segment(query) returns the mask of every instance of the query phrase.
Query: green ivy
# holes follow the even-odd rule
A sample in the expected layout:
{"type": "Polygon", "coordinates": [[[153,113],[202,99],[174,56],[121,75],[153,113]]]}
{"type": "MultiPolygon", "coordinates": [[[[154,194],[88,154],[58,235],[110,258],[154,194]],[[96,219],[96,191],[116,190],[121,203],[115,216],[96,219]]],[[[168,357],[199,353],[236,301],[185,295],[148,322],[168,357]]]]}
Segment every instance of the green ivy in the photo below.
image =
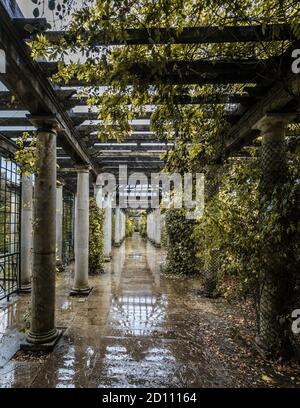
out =
{"type": "Polygon", "coordinates": [[[89,207],[89,263],[89,274],[98,274],[103,272],[103,254],[104,234],[103,230],[104,220],[104,210],[99,208],[94,198],[90,198],[89,207]]]}
{"type": "Polygon", "coordinates": [[[134,229],[135,228],[133,219],[129,217],[126,217],[126,237],[131,237],[133,235],[134,229]]]}
{"type": "Polygon", "coordinates": [[[147,215],[146,211],[141,211],[140,215],[139,230],[141,237],[145,239],[147,238],[147,215]]]}
{"type": "Polygon", "coordinates": [[[167,210],[165,214],[166,232],[168,236],[167,243],[167,255],[166,262],[163,268],[164,272],[168,274],[185,275],[193,275],[199,273],[199,262],[196,256],[197,254],[197,249],[193,235],[196,221],[187,219],[185,209],[176,209],[172,208],[167,210]]]}
{"type": "Polygon", "coordinates": [[[276,189],[267,201],[261,196],[259,186],[261,178],[259,160],[254,157],[246,160],[240,159],[232,160],[228,165],[221,181],[219,194],[206,202],[204,215],[198,222],[193,236],[198,243],[198,257],[205,263],[217,251],[218,274],[219,290],[228,298],[236,296],[250,296],[259,301],[260,278],[266,264],[269,260],[265,259],[263,250],[267,242],[274,250],[274,260],[280,264],[284,261],[285,266],[292,279],[295,274],[300,260],[299,185],[299,171],[298,160],[294,157],[290,164],[290,177],[284,185],[276,189]]]}

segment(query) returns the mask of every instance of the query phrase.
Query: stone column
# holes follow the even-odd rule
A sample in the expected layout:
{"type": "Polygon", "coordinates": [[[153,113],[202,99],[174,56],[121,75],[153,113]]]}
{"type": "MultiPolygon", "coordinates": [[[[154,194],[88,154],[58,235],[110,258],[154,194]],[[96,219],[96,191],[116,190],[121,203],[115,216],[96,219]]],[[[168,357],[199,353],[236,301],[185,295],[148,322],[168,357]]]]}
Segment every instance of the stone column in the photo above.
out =
{"type": "Polygon", "coordinates": [[[56,254],[57,264],[62,267],[62,243],[63,237],[62,239],[63,227],[63,187],[62,183],[57,185],[56,198],[56,250],[57,250],[56,254]]]}
{"type": "Polygon", "coordinates": [[[160,211],[159,209],[155,209],[153,213],[154,225],[154,244],[156,247],[160,247],[161,245],[161,216],[160,211]]]}
{"type": "Polygon", "coordinates": [[[146,228],[147,239],[149,239],[150,228],[149,227],[149,213],[147,213],[146,218],[147,219],[146,228]]]}
{"type": "MultiPolygon", "coordinates": [[[[294,277],[289,275],[284,261],[276,255],[276,243],[273,236],[264,237],[264,245],[262,248],[262,260],[260,282],[259,319],[258,335],[256,341],[258,348],[264,355],[275,357],[286,353],[290,348],[290,323],[287,317],[291,315],[291,307],[290,303],[292,296],[294,277]]],[[[269,113],[258,122],[255,128],[261,130],[262,138],[261,163],[262,168],[261,191],[261,197],[264,204],[262,208],[262,215],[271,200],[271,194],[274,193],[274,189],[279,187],[287,180],[287,166],[285,142],[285,125],[295,116],[290,114],[275,114],[269,113]]],[[[262,216],[262,226],[264,221],[262,216]]]]}
{"type": "Polygon", "coordinates": [[[154,221],[153,212],[151,212],[150,215],[150,237],[149,237],[151,242],[153,242],[154,236],[153,231],[154,233],[154,221]]]}
{"type": "Polygon", "coordinates": [[[35,346],[35,348],[53,348],[60,334],[55,325],[55,287],[56,265],[56,141],[57,135],[54,129],[55,123],[54,119],[41,117],[37,118],[30,117],[32,121],[38,129],[37,132],[37,146],[36,173],[34,193],[34,225],[33,258],[32,294],[31,317],[31,325],[30,330],[27,336],[27,341],[35,346]]]}
{"type": "Polygon", "coordinates": [[[121,212],[122,216],[122,224],[121,224],[122,226],[121,241],[125,241],[124,240],[126,237],[126,214],[123,212],[121,212]]]}
{"type": "Polygon", "coordinates": [[[75,249],[75,267],[74,284],[72,288],[71,295],[76,295],[85,296],[89,294],[91,290],[88,280],[89,242],[89,168],[79,168],[77,172],[77,192],[75,214],[75,241],[74,245],[75,249]]]}
{"type": "Polygon", "coordinates": [[[22,185],[21,208],[21,259],[20,266],[21,264],[20,281],[20,291],[25,292],[30,291],[31,289],[32,263],[33,259],[33,227],[32,223],[33,219],[33,180],[32,175],[27,175],[22,174],[22,185]]]}
{"type": "MultiPolygon", "coordinates": [[[[209,259],[206,260],[204,264],[203,281],[205,295],[209,297],[214,297],[217,286],[218,280],[218,251],[213,251],[210,255],[209,259]]],[[[208,165],[206,173],[206,198],[208,205],[210,200],[214,198],[219,192],[219,177],[220,165],[208,165]]]]}
{"type": "Polygon", "coordinates": [[[111,259],[112,243],[112,214],[111,201],[111,197],[106,197],[103,204],[103,208],[105,209],[104,226],[104,260],[106,261],[110,261],[111,259]]]}
{"type": "Polygon", "coordinates": [[[95,200],[97,195],[98,189],[98,187],[96,183],[93,183],[94,196],[95,200]]]}
{"type": "Polygon", "coordinates": [[[157,222],[156,214],[156,210],[153,210],[149,215],[149,239],[151,242],[151,243],[155,245],[156,243],[156,220],[157,222]]]}
{"type": "Polygon", "coordinates": [[[122,235],[123,231],[122,230],[122,224],[123,222],[122,213],[119,207],[116,207],[115,212],[115,222],[114,241],[114,245],[118,248],[121,244],[123,238],[122,235]]]}

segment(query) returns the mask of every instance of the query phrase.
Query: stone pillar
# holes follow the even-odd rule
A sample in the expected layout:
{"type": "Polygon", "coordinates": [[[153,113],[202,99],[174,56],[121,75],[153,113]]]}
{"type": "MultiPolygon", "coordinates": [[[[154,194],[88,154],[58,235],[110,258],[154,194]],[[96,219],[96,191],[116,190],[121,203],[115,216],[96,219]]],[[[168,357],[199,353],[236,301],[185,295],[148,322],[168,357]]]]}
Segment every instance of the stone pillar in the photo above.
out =
{"type": "Polygon", "coordinates": [[[161,218],[160,209],[155,209],[153,213],[154,223],[154,244],[156,247],[160,247],[161,245],[161,218]]]}
{"type": "Polygon", "coordinates": [[[147,221],[146,226],[146,231],[147,239],[149,239],[150,228],[149,227],[149,213],[147,213],[146,217],[147,221]]]}
{"type": "Polygon", "coordinates": [[[56,198],[56,251],[56,255],[57,263],[60,267],[62,264],[62,243],[63,237],[62,239],[63,229],[63,186],[64,185],[61,184],[57,185],[56,198]]]}
{"type": "Polygon", "coordinates": [[[27,175],[22,174],[22,185],[21,208],[21,259],[20,266],[21,264],[20,279],[20,291],[25,292],[30,291],[31,289],[32,263],[33,259],[33,227],[32,223],[33,219],[33,180],[32,175],[27,175]]]}
{"type": "Polygon", "coordinates": [[[75,241],[74,245],[75,249],[75,267],[74,284],[70,295],[78,295],[82,296],[90,294],[91,289],[88,282],[89,240],[89,168],[79,168],[77,172],[77,190],[75,214],[75,241]]]}
{"type": "Polygon", "coordinates": [[[122,235],[122,225],[123,221],[122,212],[119,207],[116,207],[115,212],[115,222],[114,241],[114,245],[118,248],[121,244],[123,238],[122,235]]]}
{"type": "MultiPolygon", "coordinates": [[[[203,281],[205,295],[209,297],[214,297],[217,286],[218,280],[218,251],[213,251],[205,262],[204,264],[203,281]]],[[[209,165],[206,172],[206,198],[208,205],[210,200],[214,198],[219,192],[219,165],[209,165]]]]}
{"type": "Polygon", "coordinates": [[[126,215],[123,211],[122,214],[122,231],[121,236],[122,242],[126,237],[126,215]]]}
{"type": "Polygon", "coordinates": [[[31,343],[33,348],[53,348],[60,334],[55,325],[55,287],[56,265],[56,140],[57,136],[54,127],[55,124],[54,119],[41,117],[37,118],[30,117],[32,121],[38,129],[37,132],[37,152],[36,167],[37,171],[35,180],[34,197],[34,225],[33,258],[32,294],[31,317],[31,326],[27,338],[28,343],[31,343]]]}
{"type": "Polygon", "coordinates": [[[153,211],[147,214],[147,236],[150,242],[155,245],[155,246],[160,247],[161,241],[161,229],[160,210],[158,209],[154,209],[153,211]]]}
{"type": "Polygon", "coordinates": [[[147,221],[146,226],[146,231],[147,239],[149,239],[149,213],[147,213],[146,217],[147,221]]]}
{"type": "MultiPolygon", "coordinates": [[[[287,317],[291,315],[291,307],[290,303],[294,284],[294,277],[289,275],[285,266],[285,262],[276,255],[276,243],[273,236],[264,237],[264,245],[262,248],[262,259],[260,283],[259,318],[258,335],[256,339],[256,343],[259,349],[264,355],[274,357],[285,354],[290,351],[290,323],[287,317]]],[[[262,167],[261,194],[264,204],[262,208],[262,215],[271,199],[271,195],[276,187],[280,187],[287,179],[287,166],[285,142],[285,125],[295,116],[290,114],[271,114],[264,115],[254,128],[260,130],[262,135],[261,165],[262,167]]]]}
{"type": "Polygon", "coordinates": [[[103,208],[105,209],[104,226],[104,260],[106,261],[110,261],[111,259],[112,243],[112,214],[111,201],[111,197],[106,197],[103,204],[103,208]]]}
{"type": "Polygon", "coordinates": [[[147,223],[149,225],[149,229],[148,238],[151,242],[152,240],[152,226],[153,228],[152,219],[152,212],[151,212],[148,214],[147,223]]]}
{"type": "Polygon", "coordinates": [[[97,195],[98,189],[98,187],[96,183],[93,183],[94,195],[95,200],[97,195]]]}

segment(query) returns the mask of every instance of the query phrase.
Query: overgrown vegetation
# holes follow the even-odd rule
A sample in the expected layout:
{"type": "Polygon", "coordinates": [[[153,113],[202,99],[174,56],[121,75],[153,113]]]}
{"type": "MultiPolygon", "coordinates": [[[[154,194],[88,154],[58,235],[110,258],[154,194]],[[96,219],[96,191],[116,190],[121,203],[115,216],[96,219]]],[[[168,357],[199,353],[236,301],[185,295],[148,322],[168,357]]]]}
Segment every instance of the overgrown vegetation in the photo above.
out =
{"type": "Polygon", "coordinates": [[[126,237],[131,237],[133,234],[135,228],[134,221],[132,218],[128,217],[126,217],[126,231],[125,233],[126,237]]]}
{"type": "Polygon", "coordinates": [[[139,231],[142,238],[146,239],[147,237],[147,215],[146,211],[141,211],[140,214],[139,231]]]}
{"type": "MultiPolygon", "coordinates": [[[[175,62],[172,67],[172,77],[181,77],[187,73],[182,67],[182,62],[211,61],[211,71],[215,63],[222,61],[236,63],[240,60],[258,61],[266,66],[268,77],[283,82],[288,92],[292,93],[285,82],[283,56],[292,41],[272,41],[267,44],[261,42],[213,44],[176,44],[175,38],[185,27],[212,26],[222,28],[230,26],[262,25],[263,32],[269,24],[274,24],[273,37],[281,30],[276,24],[289,24],[294,36],[300,39],[300,27],[299,23],[300,3],[295,0],[192,1],[165,0],[135,1],[105,0],[95,2],[87,1],[81,10],[73,13],[72,21],[68,25],[68,34],[56,44],[51,44],[42,34],[30,43],[33,57],[42,57],[59,62],[58,69],[52,80],[58,83],[67,83],[74,79],[85,81],[92,85],[81,93],[87,97],[88,105],[97,107],[100,124],[98,131],[99,140],[117,139],[122,140],[132,134],[131,120],[145,114],[146,106],[155,102],[155,107],[151,115],[151,128],[161,141],[174,141],[174,147],[164,155],[166,171],[180,173],[205,170],[208,164],[222,160],[225,171],[220,181],[219,193],[207,200],[204,216],[196,222],[187,220],[184,210],[170,209],[166,211],[167,253],[166,272],[189,275],[203,272],[213,256],[216,260],[218,273],[218,291],[228,298],[252,296],[258,303],[264,270],[277,269],[283,266],[294,289],[297,285],[297,267],[299,263],[299,154],[295,150],[290,152],[289,161],[290,173],[283,185],[277,186],[267,197],[262,194],[259,154],[256,149],[247,153],[249,157],[228,161],[223,149],[227,130],[231,127],[227,116],[232,112],[239,113],[235,104],[229,103],[204,104],[198,105],[176,103],[181,96],[204,97],[212,95],[243,95],[255,84],[200,84],[173,84],[170,80],[170,62],[175,62]],[[107,46],[113,40],[126,44],[128,28],[145,28],[176,27],[174,36],[170,35],[166,45],[159,44],[159,30],[149,31],[149,44],[117,47],[107,46]],[[64,63],[66,54],[71,54],[71,62],[68,66],[64,63]],[[274,252],[274,258],[270,257],[270,251],[265,251],[266,246],[274,252]],[[82,54],[84,58],[78,63],[78,54],[82,54]],[[108,85],[103,92],[103,85],[108,85]]],[[[146,213],[142,213],[140,225],[140,234],[146,238],[146,213]]],[[[33,155],[30,149],[24,161],[31,163],[33,155]]],[[[56,7],[56,2],[51,2],[51,7],[56,7]]],[[[299,100],[299,92],[293,96],[299,100]]],[[[247,156],[244,150],[241,155],[247,156]]]]}
{"type": "Polygon", "coordinates": [[[260,164],[257,158],[231,160],[228,164],[220,184],[220,193],[206,203],[204,216],[198,220],[194,234],[194,238],[199,247],[198,256],[204,263],[213,253],[218,252],[217,261],[219,276],[219,291],[229,298],[233,296],[243,297],[251,295],[258,302],[260,282],[265,262],[270,262],[269,258],[265,260],[263,249],[267,242],[273,247],[275,260],[280,264],[284,263],[287,273],[291,279],[295,278],[300,259],[299,254],[300,243],[299,232],[299,156],[290,155],[290,176],[279,192],[274,190],[271,200],[265,201],[260,192],[260,164]]]}
{"type": "Polygon", "coordinates": [[[167,248],[167,258],[164,267],[164,272],[168,274],[189,275],[193,275],[199,272],[198,265],[199,263],[196,256],[197,250],[193,236],[195,225],[195,220],[188,220],[186,216],[186,211],[183,209],[178,209],[172,208],[167,210],[165,215],[166,231],[168,235],[167,248]]]}
{"type": "Polygon", "coordinates": [[[89,207],[89,263],[89,274],[98,274],[103,272],[103,249],[104,239],[103,235],[104,215],[104,210],[99,208],[94,198],[90,198],[89,207]]]}

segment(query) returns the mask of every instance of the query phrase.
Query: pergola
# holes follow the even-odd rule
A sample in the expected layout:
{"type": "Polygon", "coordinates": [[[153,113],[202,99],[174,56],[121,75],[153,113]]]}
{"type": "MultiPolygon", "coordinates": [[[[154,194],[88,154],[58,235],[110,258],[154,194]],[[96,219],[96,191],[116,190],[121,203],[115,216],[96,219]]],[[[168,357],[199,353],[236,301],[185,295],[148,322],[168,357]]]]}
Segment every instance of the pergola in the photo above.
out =
{"type": "MultiPolygon", "coordinates": [[[[35,264],[33,287],[33,317],[31,333],[28,340],[36,346],[55,343],[58,335],[54,320],[55,226],[55,208],[56,162],[59,166],[57,172],[60,180],[77,192],[75,255],[75,274],[74,293],[89,293],[86,246],[88,238],[87,204],[86,195],[93,194],[93,184],[98,173],[109,172],[118,175],[119,165],[127,165],[129,173],[141,171],[148,175],[162,170],[165,164],[159,155],[176,144],[176,139],[167,143],[158,141],[149,124],[150,112],[134,121],[132,135],[120,143],[116,140],[109,140],[105,143],[98,140],[96,133],[99,126],[98,115],[93,112],[83,112],[77,109],[86,106],[87,100],[78,96],[78,88],[94,85],[74,78],[66,84],[53,84],[48,80],[57,70],[57,63],[33,61],[25,41],[33,37],[35,33],[29,34],[24,27],[31,25],[38,33],[45,24],[43,19],[12,18],[0,2],[0,47],[6,52],[7,64],[6,74],[0,74],[0,79],[9,91],[0,91],[0,109],[2,113],[0,120],[1,145],[13,153],[16,149],[15,141],[28,129],[36,131],[40,143],[38,164],[39,174],[36,178],[35,214],[41,221],[37,228],[34,244],[35,264]],[[17,110],[25,113],[16,115],[17,110]]],[[[299,77],[291,72],[291,52],[298,44],[289,25],[281,24],[274,31],[274,26],[241,26],[220,28],[216,27],[200,27],[186,28],[178,35],[175,30],[159,29],[152,30],[128,29],[126,45],[147,44],[155,38],[158,44],[168,43],[171,37],[176,44],[248,43],[253,42],[289,41],[290,47],[283,56],[268,60],[196,61],[170,61],[160,79],[163,83],[186,86],[193,84],[246,84],[238,94],[219,93],[192,97],[184,93],[176,99],[176,104],[233,104],[237,108],[223,117],[230,125],[229,131],[223,135],[224,144],[221,152],[211,161],[211,165],[220,163],[246,146],[250,145],[259,135],[263,135],[262,152],[264,158],[263,169],[265,180],[274,185],[282,167],[283,154],[282,144],[285,126],[297,116],[297,100],[292,91],[299,85],[299,77]],[[174,69],[174,65],[180,70],[180,76],[174,69]]],[[[261,341],[266,343],[268,327],[273,324],[269,308],[273,301],[268,288],[262,301],[266,303],[261,318],[264,325],[261,329],[261,341]]],[[[147,73],[148,64],[134,63],[128,70],[134,77],[141,77],[150,84],[158,79],[147,73]]],[[[53,43],[68,33],[45,31],[46,37],[53,43]]],[[[123,45],[121,41],[113,37],[105,45],[123,45]]],[[[95,40],[97,45],[103,44],[101,33],[95,40]]],[[[102,86],[109,85],[105,82],[96,84],[102,86]]],[[[156,104],[155,98],[148,103],[156,104]]]]}

